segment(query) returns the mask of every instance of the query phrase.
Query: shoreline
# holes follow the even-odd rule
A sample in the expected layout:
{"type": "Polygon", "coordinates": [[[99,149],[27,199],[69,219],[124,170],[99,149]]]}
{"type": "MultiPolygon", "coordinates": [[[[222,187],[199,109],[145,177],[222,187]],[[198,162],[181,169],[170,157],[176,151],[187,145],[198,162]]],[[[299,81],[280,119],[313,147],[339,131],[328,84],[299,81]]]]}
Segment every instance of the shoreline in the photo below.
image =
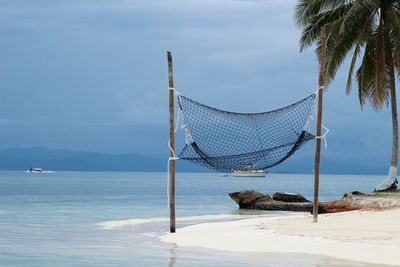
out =
{"type": "Polygon", "coordinates": [[[312,223],[312,215],[304,215],[303,217],[261,218],[247,219],[236,221],[204,223],[177,229],[177,233],[160,236],[161,241],[172,243],[184,247],[201,247],[211,249],[238,252],[296,253],[327,256],[341,259],[374,264],[398,265],[400,252],[400,228],[397,224],[400,220],[400,208],[381,211],[356,211],[319,215],[319,223],[312,223]]]}

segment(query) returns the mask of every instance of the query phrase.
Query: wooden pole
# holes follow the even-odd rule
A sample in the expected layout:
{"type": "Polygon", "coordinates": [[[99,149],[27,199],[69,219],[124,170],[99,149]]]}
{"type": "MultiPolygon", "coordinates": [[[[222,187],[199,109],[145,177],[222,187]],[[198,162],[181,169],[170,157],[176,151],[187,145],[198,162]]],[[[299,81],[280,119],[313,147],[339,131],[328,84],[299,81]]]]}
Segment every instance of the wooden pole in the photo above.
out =
{"type": "Polygon", "coordinates": [[[168,64],[169,86],[169,110],[170,118],[169,116],[170,136],[170,155],[169,168],[170,172],[169,174],[170,178],[169,189],[169,197],[170,219],[170,232],[173,233],[176,231],[175,214],[175,158],[175,153],[174,126],[174,91],[173,72],[172,55],[170,51],[167,52],[168,64]]]}
{"type": "Polygon", "coordinates": [[[315,165],[314,189],[313,212],[313,222],[316,223],[318,222],[318,204],[319,182],[320,164],[321,136],[322,117],[323,103],[323,96],[325,81],[325,75],[326,53],[326,30],[324,25],[321,29],[321,51],[320,62],[319,81],[318,100],[317,123],[317,137],[316,142],[315,165]]]}

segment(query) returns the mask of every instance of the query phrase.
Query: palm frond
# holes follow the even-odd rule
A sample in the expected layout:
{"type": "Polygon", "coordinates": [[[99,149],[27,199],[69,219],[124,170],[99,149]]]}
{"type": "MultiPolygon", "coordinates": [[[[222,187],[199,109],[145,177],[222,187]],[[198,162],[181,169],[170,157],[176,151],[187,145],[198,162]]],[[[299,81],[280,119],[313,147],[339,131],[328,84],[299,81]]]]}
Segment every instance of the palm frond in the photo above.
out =
{"type": "Polygon", "coordinates": [[[308,25],[304,26],[300,40],[300,49],[301,51],[306,48],[312,45],[320,36],[320,31],[322,26],[331,24],[336,22],[339,20],[343,19],[344,14],[350,9],[350,5],[343,5],[336,9],[331,11],[327,11],[314,16],[310,19],[308,25]]]}
{"type": "Polygon", "coordinates": [[[385,40],[385,27],[382,20],[378,27],[376,34],[376,53],[375,76],[375,88],[374,93],[371,98],[372,103],[374,107],[378,107],[378,108],[382,106],[384,102],[384,93],[388,87],[388,82],[386,74],[386,68],[387,64],[386,59],[387,57],[385,47],[386,49],[385,40]]]}
{"type": "Polygon", "coordinates": [[[323,1],[309,0],[300,0],[298,4],[296,5],[295,10],[295,20],[297,25],[301,27],[301,26],[305,26],[309,24],[309,19],[314,16],[318,14],[323,1]]]}
{"type": "Polygon", "coordinates": [[[397,11],[393,9],[389,9],[386,14],[387,24],[390,28],[389,35],[390,40],[392,49],[393,49],[393,63],[399,76],[400,76],[400,10],[398,11],[397,11]]]}
{"type": "Polygon", "coordinates": [[[393,1],[392,5],[393,9],[397,12],[400,12],[400,1],[398,0],[397,1],[393,1]]]}
{"type": "Polygon", "coordinates": [[[298,4],[296,5],[295,10],[295,20],[297,25],[301,27],[308,25],[310,21],[313,17],[318,15],[322,12],[336,9],[343,5],[347,4],[353,1],[345,0],[300,0],[298,4]]]}
{"type": "Polygon", "coordinates": [[[375,86],[374,77],[375,79],[375,60],[373,60],[376,54],[376,43],[372,37],[366,43],[366,45],[362,62],[357,72],[356,76],[358,83],[359,100],[362,108],[366,101],[370,98],[375,86]]]}
{"type": "Polygon", "coordinates": [[[357,59],[360,54],[361,50],[361,43],[359,42],[357,42],[356,47],[355,45],[354,51],[349,69],[349,71],[346,86],[346,95],[349,95],[351,90],[353,74],[357,59]]]}
{"type": "MultiPolygon", "coordinates": [[[[370,30],[371,26],[371,22],[374,16],[374,13],[365,13],[359,20],[363,22],[358,27],[354,27],[350,29],[345,33],[341,33],[341,25],[345,19],[345,17],[340,20],[338,20],[329,27],[330,31],[328,41],[328,49],[329,49],[327,65],[327,72],[326,76],[329,83],[334,78],[338,69],[352,49],[363,44],[368,37],[370,30]]],[[[350,67],[350,74],[352,75],[353,70],[354,66],[350,67]]],[[[356,57],[352,60],[355,61],[356,57]]],[[[354,62],[352,65],[356,64],[354,62]]],[[[345,90],[348,91],[349,89],[345,90]]]]}
{"type": "Polygon", "coordinates": [[[363,18],[366,13],[373,13],[379,8],[381,4],[381,0],[365,0],[361,1],[354,1],[353,4],[347,13],[345,19],[342,24],[340,31],[341,34],[350,30],[354,27],[358,27],[356,26],[363,21],[359,18],[363,18]]]}
{"type": "Polygon", "coordinates": [[[359,98],[361,107],[368,101],[377,110],[389,102],[390,98],[390,90],[388,90],[391,85],[393,71],[389,72],[392,62],[400,78],[400,0],[385,1],[381,0],[300,0],[296,8],[296,24],[303,28],[300,40],[300,49],[302,50],[314,44],[316,45],[315,51],[320,62],[320,53],[321,49],[320,32],[322,26],[326,26],[328,35],[327,44],[328,49],[326,65],[326,79],[327,83],[334,79],[339,68],[350,53],[352,54],[346,85],[346,94],[350,94],[353,76],[358,63],[358,58],[362,55],[362,60],[355,74],[358,85],[359,98]]]}

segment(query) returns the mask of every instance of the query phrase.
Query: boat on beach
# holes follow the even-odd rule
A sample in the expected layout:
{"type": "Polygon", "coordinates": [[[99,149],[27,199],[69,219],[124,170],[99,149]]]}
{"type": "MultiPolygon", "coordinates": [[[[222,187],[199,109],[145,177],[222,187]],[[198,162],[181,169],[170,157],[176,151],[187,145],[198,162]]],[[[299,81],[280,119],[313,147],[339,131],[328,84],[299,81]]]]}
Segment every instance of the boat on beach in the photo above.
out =
{"type": "Polygon", "coordinates": [[[32,173],[39,173],[43,172],[42,168],[38,168],[30,167],[27,171],[27,172],[32,173]]]}

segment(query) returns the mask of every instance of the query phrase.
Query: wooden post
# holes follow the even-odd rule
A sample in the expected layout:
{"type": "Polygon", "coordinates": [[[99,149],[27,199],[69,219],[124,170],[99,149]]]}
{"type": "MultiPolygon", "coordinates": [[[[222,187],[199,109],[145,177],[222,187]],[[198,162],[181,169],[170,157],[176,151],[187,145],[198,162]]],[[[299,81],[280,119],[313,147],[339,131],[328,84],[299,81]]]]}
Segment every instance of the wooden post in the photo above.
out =
{"type": "Polygon", "coordinates": [[[175,158],[174,160],[175,155],[174,151],[175,147],[174,132],[174,91],[173,72],[172,55],[169,50],[167,53],[168,64],[169,86],[169,111],[170,115],[169,119],[170,133],[170,155],[169,168],[170,172],[169,174],[170,178],[169,197],[170,219],[170,232],[173,233],[176,231],[175,214],[175,158]]]}
{"type": "Polygon", "coordinates": [[[322,115],[323,105],[323,96],[325,81],[325,75],[326,53],[326,30],[324,25],[321,29],[321,54],[320,63],[319,80],[318,101],[317,124],[317,137],[316,142],[315,165],[314,190],[313,211],[313,222],[316,223],[318,222],[318,204],[319,182],[320,164],[321,136],[322,115]]]}

